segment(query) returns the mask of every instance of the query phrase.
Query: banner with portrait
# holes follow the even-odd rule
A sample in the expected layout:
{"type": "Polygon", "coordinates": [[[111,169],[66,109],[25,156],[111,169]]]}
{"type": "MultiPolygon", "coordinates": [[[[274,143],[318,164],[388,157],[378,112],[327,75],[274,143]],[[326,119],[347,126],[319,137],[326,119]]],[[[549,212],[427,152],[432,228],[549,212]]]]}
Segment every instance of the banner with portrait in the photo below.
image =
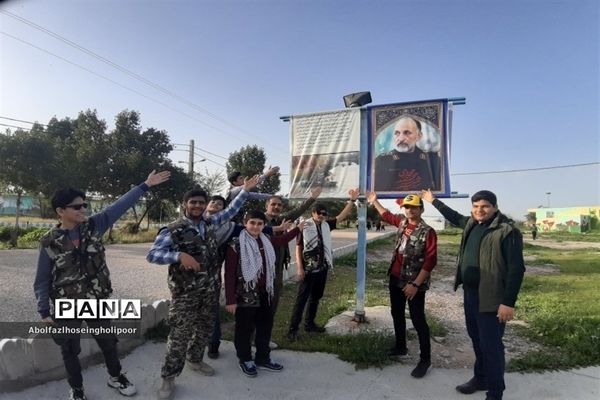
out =
{"type": "Polygon", "coordinates": [[[367,186],[382,198],[400,197],[412,193],[417,193],[421,190],[430,189],[438,196],[450,196],[450,185],[448,173],[448,100],[433,100],[409,103],[388,104],[368,107],[368,136],[370,142],[367,186]]]}
{"type": "Polygon", "coordinates": [[[291,116],[290,126],[291,132],[291,152],[292,156],[290,178],[290,198],[305,198],[309,197],[311,189],[318,186],[322,187],[321,198],[331,198],[348,199],[348,189],[359,187],[359,165],[361,116],[360,109],[345,109],[334,111],[291,116]]]}

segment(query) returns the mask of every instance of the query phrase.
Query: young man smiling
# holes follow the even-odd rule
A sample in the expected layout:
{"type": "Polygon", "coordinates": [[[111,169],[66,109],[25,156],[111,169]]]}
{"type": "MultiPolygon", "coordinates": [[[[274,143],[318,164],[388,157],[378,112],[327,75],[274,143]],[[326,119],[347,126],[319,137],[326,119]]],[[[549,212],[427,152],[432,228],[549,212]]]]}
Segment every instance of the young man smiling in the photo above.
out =
{"type": "Polygon", "coordinates": [[[431,190],[421,191],[422,198],[430,202],[452,224],[463,229],[455,281],[454,290],[462,283],[464,292],[464,308],[466,327],[472,342],[476,358],[473,377],[467,382],[456,387],[457,391],[464,394],[471,394],[477,391],[487,390],[486,400],[501,400],[505,389],[504,376],[505,361],[504,346],[502,341],[506,322],[514,318],[514,308],[524,275],[523,244],[521,232],[514,226],[513,221],[498,210],[496,194],[487,190],[478,191],[471,198],[472,208],[470,217],[462,215],[435,198],[431,190]]]}
{"type": "MultiPolygon", "coordinates": [[[[85,193],[79,190],[68,188],[57,191],[52,198],[51,203],[59,218],[59,224],[44,235],[40,242],[40,249],[34,287],[39,313],[45,323],[68,326],[73,329],[81,327],[82,319],[54,321],[50,308],[50,300],[59,299],[101,299],[108,298],[112,292],[109,270],[106,264],[105,251],[102,241],[103,234],[113,224],[151,187],[166,181],[170,176],[169,170],[158,173],[152,170],[145,182],[133,188],[103,211],[90,217],[86,214],[87,206],[85,193]]],[[[79,334],[66,337],[54,337],[55,342],[60,346],[68,381],[71,388],[70,400],[86,400],[78,355],[81,351],[79,334]]],[[[104,335],[94,337],[103,353],[109,375],[108,386],[117,389],[122,395],[131,396],[136,393],[136,388],[121,371],[121,366],[117,351],[117,338],[113,335],[104,335]]],[[[85,322],[90,328],[110,328],[110,321],[105,319],[91,320],[85,322]]]]}
{"type": "Polygon", "coordinates": [[[215,229],[236,215],[249,192],[258,182],[258,176],[245,180],[243,189],[226,210],[210,215],[205,215],[208,197],[207,193],[200,189],[194,189],[187,192],[183,197],[184,216],[161,229],[147,256],[149,262],[159,264],[169,264],[168,283],[172,297],[169,313],[170,330],[167,342],[167,351],[161,373],[161,386],[157,394],[160,399],[171,399],[175,385],[174,380],[182,371],[187,359],[190,368],[205,375],[214,375],[214,370],[202,361],[203,351],[208,342],[214,326],[214,315],[213,311],[220,280],[220,267],[215,229]]]}
{"type": "Polygon", "coordinates": [[[299,282],[298,291],[289,326],[287,338],[291,341],[298,340],[298,329],[305,307],[306,311],[304,325],[305,332],[325,333],[325,328],[316,324],[315,320],[320,300],[323,296],[326,283],[328,270],[333,268],[333,250],[330,230],[337,229],[337,223],[343,222],[350,213],[359,194],[358,188],[349,190],[350,199],[342,211],[335,218],[330,218],[326,207],[322,204],[315,204],[312,208],[312,218],[307,221],[305,228],[297,240],[296,252],[297,274],[299,282]]]}
{"type": "Polygon", "coordinates": [[[411,321],[417,332],[420,348],[420,361],[410,374],[416,378],[423,378],[431,364],[431,355],[430,332],[425,316],[425,294],[429,287],[429,276],[437,262],[437,237],[434,230],[421,219],[424,208],[422,200],[418,195],[409,195],[396,202],[403,208],[405,216],[394,215],[380,204],[375,193],[367,193],[367,199],[377,210],[385,222],[398,227],[397,239],[389,273],[389,288],[392,318],[393,318],[396,343],[389,353],[390,356],[404,356],[408,354],[406,339],[405,307],[408,302],[411,321]]]}

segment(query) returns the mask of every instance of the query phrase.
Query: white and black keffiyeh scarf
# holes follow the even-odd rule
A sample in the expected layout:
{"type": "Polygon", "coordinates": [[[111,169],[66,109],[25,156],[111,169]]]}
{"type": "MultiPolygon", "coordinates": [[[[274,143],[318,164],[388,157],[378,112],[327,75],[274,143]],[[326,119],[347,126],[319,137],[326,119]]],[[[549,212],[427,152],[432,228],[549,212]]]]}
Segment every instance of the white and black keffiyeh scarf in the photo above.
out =
{"type": "MultiPolygon", "coordinates": [[[[262,272],[262,258],[257,240],[253,237],[244,229],[240,234],[239,238],[240,250],[240,262],[245,288],[248,289],[255,289],[262,272]]],[[[270,299],[273,297],[274,289],[275,265],[275,252],[272,244],[270,240],[265,234],[261,233],[260,238],[262,242],[264,251],[266,267],[266,289],[270,299]]]]}

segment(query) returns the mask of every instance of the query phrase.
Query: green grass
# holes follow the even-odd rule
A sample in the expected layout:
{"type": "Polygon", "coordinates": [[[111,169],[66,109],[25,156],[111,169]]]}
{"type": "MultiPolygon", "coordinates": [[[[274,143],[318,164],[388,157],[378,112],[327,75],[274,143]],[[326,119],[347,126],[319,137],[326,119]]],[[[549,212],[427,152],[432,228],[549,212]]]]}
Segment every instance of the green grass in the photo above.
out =
{"type": "Polygon", "coordinates": [[[517,305],[517,318],[525,320],[530,324],[529,328],[518,328],[520,333],[548,347],[550,351],[528,353],[525,357],[509,361],[508,371],[524,371],[573,368],[600,364],[600,250],[578,250],[568,251],[531,246],[526,250],[527,254],[535,255],[545,263],[550,263],[558,266],[561,274],[545,276],[526,276],[522,286],[517,305]]]}
{"type": "MultiPolygon", "coordinates": [[[[600,242],[600,231],[596,230],[583,233],[562,232],[560,231],[546,232],[538,233],[538,238],[547,239],[558,241],[568,241],[591,242],[600,242]]],[[[524,232],[525,234],[529,232],[524,232]]]]}

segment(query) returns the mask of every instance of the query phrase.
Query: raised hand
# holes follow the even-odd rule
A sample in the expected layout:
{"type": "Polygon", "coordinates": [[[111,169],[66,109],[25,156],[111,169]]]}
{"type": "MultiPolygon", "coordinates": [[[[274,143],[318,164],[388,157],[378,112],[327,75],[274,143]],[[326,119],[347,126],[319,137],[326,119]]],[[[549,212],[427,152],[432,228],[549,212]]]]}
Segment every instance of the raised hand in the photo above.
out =
{"type": "Polygon", "coordinates": [[[350,200],[354,201],[357,200],[360,194],[360,192],[358,188],[353,188],[355,189],[350,189],[348,193],[350,197],[350,200]]]}
{"type": "Polygon", "coordinates": [[[149,187],[151,187],[162,183],[168,180],[169,180],[171,173],[170,171],[163,171],[156,173],[156,170],[153,170],[148,176],[145,182],[144,183],[149,187]]]}
{"type": "Polygon", "coordinates": [[[432,192],[431,189],[426,189],[428,190],[421,190],[420,195],[421,198],[431,203],[435,200],[435,197],[432,192]]]}
{"type": "Polygon", "coordinates": [[[246,177],[244,180],[244,182],[243,189],[246,191],[250,191],[251,190],[258,185],[259,181],[259,175],[254,175],[254,176],[250,178],[246,177]]]}
{"type": "Polygon", "coordinates": [[[292,221],[290,220],[285,220],[278,226],[280,227],[282,231],[286,231],[291,227],[292,223],[292,221]]]}
{"type": "Polygon", "coordinates": [[[376,201],[377,201],[377,196],[376,192],[372,192],[368,191],[364,194],[366,194],[366,198],[368,202],[372,204],[373,203],[376,201]]]}
{"type": "Polygon", "coordinates": [[[272,176],[278,173],[280,169],[278,166],[273,167],[269,166],[269,168],[265,174],[268,177],[272,176]]]}

